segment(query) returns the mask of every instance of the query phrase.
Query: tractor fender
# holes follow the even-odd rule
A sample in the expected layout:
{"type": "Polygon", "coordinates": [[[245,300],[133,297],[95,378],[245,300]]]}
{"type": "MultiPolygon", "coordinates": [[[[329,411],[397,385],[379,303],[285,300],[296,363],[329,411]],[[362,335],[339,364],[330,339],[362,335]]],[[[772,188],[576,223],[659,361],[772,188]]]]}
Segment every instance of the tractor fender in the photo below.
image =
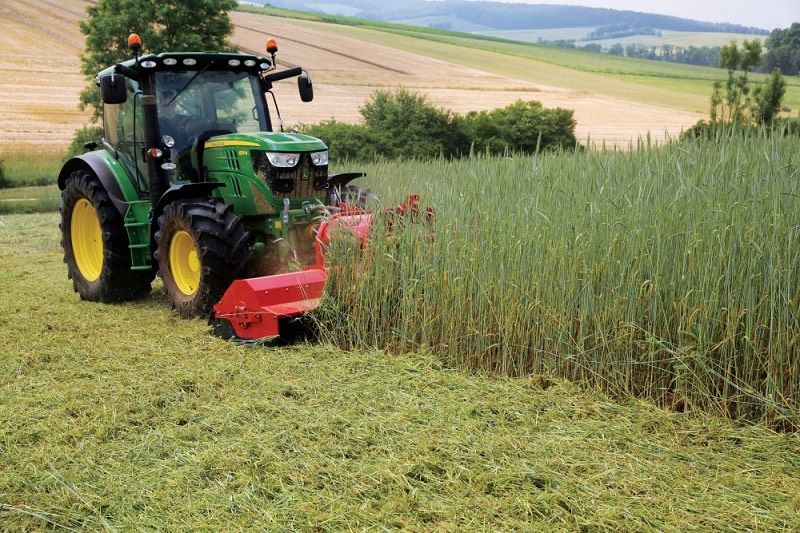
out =
{"type": "MultiPolygon", "coordinates": [[[[163,211],[166,206],[171,203],[178,200],[202,198],[210,197],[215,189],[226,185],[221,182],[200,182],[198,183],[188,183],[171,186],[162,196],[158,201],[153,209],[152,214],[151,233],[154,235],[157,230],[157,222],[163,211]]],[[[154,237],[150,242],[155,242],[154,237]]]]}
{"type": "Polygon", "coordinates": [[[105,151],[100,150],[89,152],[69,159],[64,165],[61,170],[58,177],[58,188],[63,191],[66,186],[66,182],[72,172],[79,170],[89,171],[96,176],[108,194],[113,204],[123,218],[125,217],[129,204],[121,188],[117,178],[112,170],[104,159],[105,151]]]}
{"type": "Polygon", "coordinates": [[[354,179],[365,176],[367,174],[363,172],[348,172],[344,173],[334,174],[329,176],[326,182],[326,189],[332,190],[338,187],[340,188],[345,187],[348,183],[354,179]]]}
{"type": "Polygon", "coordinates": [[[336,189],[344,189],[351,180],[367,175],[363,172],[348,172],[346,173],[342,173],[330,175],[325,182],[325,188],[326,192],[325,197],[325,205],[331,205],[336,189]]]}

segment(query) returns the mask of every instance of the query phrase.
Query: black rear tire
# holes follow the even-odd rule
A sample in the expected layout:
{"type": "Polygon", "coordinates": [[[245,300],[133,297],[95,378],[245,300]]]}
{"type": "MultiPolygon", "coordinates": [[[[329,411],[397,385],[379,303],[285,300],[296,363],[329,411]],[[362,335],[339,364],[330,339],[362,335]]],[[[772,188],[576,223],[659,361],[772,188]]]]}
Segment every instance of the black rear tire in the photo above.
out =
{"type": "Polygon", "coordinates": [[[231,206],[214,199],[180,200],[166,206],[158,222],[158,230],[155,235],[157,248],[155,253],[167,297],[180,316],[187,318],[209,316],[213,306],[221,297],[224,292],[246,267],[252,258],[250,247],[250,236],[231,206]]]}
{"type": "MultiPolygon", "coordinates": [[[[131,270],[131,257],[128,238],[123,219],[111,201],[109,196],[96,176],[86,170],[79,170],[70,174],[62,191],[59,209],[61,216],[59,227],[62,234],[61,244],[64,252],[64,261],[67,266],[68,276],[73,282],[73,287],[83,300],[106,302],[115,302],[139,299],[147,295],[151,289],[151,283],[155,275],[155,270],[131,270]],[[97,241],[94,245],[98,255],[98,268],[87,268],[84,258],[83,271],[76,257],[76,245],[79,250],[83,243],[73,242],[73,222],[81,216],[74,216],[76,207],[92,212],[87,207],[86,200],[92,207],[100,229],[97,241]]],[[[78,230],[77,237],[86,241],[94,241],[91,236],[81,235],[78,230]]]]}

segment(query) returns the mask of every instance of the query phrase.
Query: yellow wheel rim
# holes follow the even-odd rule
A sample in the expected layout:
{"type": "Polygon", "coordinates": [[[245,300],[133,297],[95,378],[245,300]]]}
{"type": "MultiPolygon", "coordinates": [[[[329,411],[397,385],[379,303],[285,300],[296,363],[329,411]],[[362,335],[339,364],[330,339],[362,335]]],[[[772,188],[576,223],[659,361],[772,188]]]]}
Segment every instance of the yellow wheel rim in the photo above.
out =
{"type": "Polygon", "coordinates": [[[103,250],[102,231],[97,211],[88,199],[82,197],[75,205],[72,212],[70,227],[72,248],[74,257],[81,275],[89,282],[95,282],[101,275],[104,255],[103,250]]]}
{"type": "Polygon", "coordinates": [[[170,243],[169,255],[170,261],[170,269],[175,283],[180,291],[187,296],[191,296],[195,294],[199,287],[201,276],[201,263],[197,246],[192,236],[186,230],[179,230],[173,236],[170,243]]]}

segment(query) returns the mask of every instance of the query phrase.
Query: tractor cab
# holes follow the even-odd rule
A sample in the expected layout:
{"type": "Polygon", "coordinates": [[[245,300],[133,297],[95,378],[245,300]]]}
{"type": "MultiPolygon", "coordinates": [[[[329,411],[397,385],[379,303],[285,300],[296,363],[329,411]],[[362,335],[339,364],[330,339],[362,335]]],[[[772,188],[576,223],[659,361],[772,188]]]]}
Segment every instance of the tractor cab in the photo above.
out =
{"type": "Polygon", "coordinates": [[[259,79],[251,73],[222,70],[188,71],[156,72],[155,76],[159,129],[163,137],[170,137],[165,144],[170,144],[170,159],[177,162],[176,176],[178,180],[198,181],[202,180],[202,150],[206,141],[213,137],[234,133],[251,133],[271,130],[263,98],[259,96],[259,79]]]}
{"type": "MultiPolygon", "coordinates": [[[[163,53],[130,60],[103,71],[97,77],[104,103],[104,129],[106,142],[121,158],[121,162],[137,179],[143,191],[148,189],[145,119],[143,99],[155,96],[156,119],[155,123],[162,152],[164,170],[172,171],[166,177],[169,182],[205,181],[203,151],[207,141],[213,137],[235,133],[273,132],[273,126],[265,96],[271,94],[273,77],[268,76],[275,62],[265,57],[240,54],[202,53],[163,53]]],[[[314,95],[309,76],[298,68],[287,72],[298,77],[298,85],[303,101],[310,101],[314,95]]],[[[277,99],[273,96],[277,113],[277,99]]]]}
{"type": "MultiPolygon", "coordinates": [[[[313,100],[313,88],[307,72],[299,67],[276,71],[277,42],[270,38],[265,45],[268,56],[222,52],[169,52],[141,55],[141,39],[133,33],[127,41],[135,57],[102,70],[96,79],[103,105],[104,136],[99,150],[96,142],[86,144],[91,151],[66,161],[57,180],[62,191],[62,234],[69,275],[83,299],[106,301],[132,299],[146,294],[157,271],[162,277],[164,289],[174,308],[184,317],[207,316],[235,278],[292,280],[282,294],[297,288],[305,294],[307,283],[294,276],[322,265],[317,235],[331,215],[364,226],[368,218],[351,212],[366,204],[366,194],[346,184],[363,173],[328,174],[328,148],[322,140],[294,131],[284,133],[272,84],[295,77],[302,102],[313,100]],[[273,116],[266,102],[272,99],[273,116]]],[[[297,300],[306,303],[279,311],[283,316],[312,305],[312,299],[297,293],[297,300]]]]}

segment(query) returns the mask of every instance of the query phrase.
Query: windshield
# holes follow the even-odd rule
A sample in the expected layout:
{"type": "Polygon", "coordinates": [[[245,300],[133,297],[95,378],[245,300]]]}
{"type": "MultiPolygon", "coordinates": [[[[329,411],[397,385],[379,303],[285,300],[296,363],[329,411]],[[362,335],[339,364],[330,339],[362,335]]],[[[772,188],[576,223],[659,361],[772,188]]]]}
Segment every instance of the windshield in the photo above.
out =
{"type": "Polygon", "coordinates": [[[156,72],[156,92],[158,100],[159,128],[162,135],[171,135],[176,141],[174,149],[180,154],[190,148],[199,135],[207,131],[214,131],[216,136],[225,133],[267,131],[264,103],[257,78],[253,74],[211,70],[207,71],[156,72]]]}

